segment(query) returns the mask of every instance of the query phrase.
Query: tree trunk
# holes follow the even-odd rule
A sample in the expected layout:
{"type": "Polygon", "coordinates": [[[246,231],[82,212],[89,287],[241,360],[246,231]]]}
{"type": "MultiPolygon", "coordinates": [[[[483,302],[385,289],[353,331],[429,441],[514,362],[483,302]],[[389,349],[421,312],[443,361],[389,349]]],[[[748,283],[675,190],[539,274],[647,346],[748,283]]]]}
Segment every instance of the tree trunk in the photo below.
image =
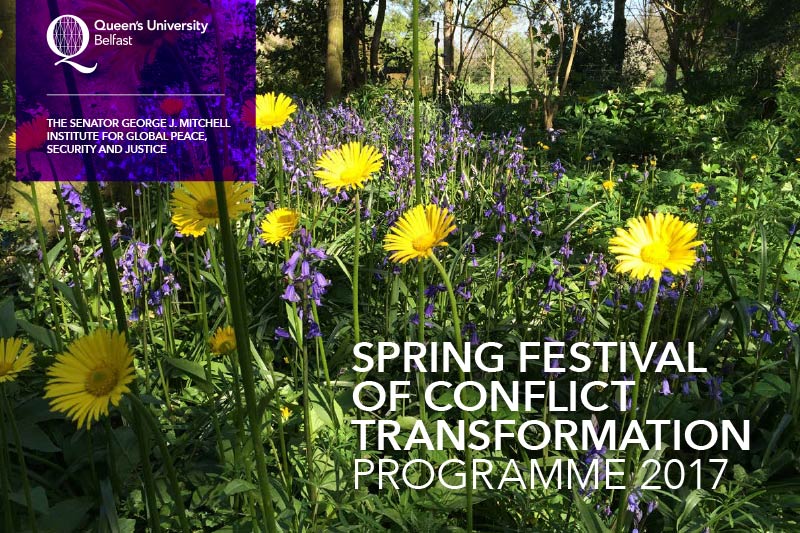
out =
{"type": "Polygon", "coordinates": [[[454,74],[455,56],[454,38],[455,34],[455,11],[454,13],[455,5],[453,0],[444,0],[443,35],[443,65],[444,73],[442,77],[443,88],[447,90],[454,74]]]}
{"type": "Polygon", "coordinates": [[[344,40],[343,44],[345,61],[343,65],[344,75],[344,82],[349,90],[355,89],[362,86],[366,81],[368,73],[365,30],[366,22],[366,16],[364,12],[364,3],[360,0],[356,0],[353,5],[351,11],[345,10],[343,23],[344,33],[344,40]]]}
{"type": "Polygon", "coordinates": [[[496,63],[496,50],[497,46],[493,39],[490,44],[490,53],[489,76],[489,92],[492,96],[494,93],[495,85],[496,63]]]}
{"type": "Polygon", "coordinates": [[[626,39],[626,29],[627,23],[625,15],[625,8],[626,0],[614,0],[614,10],[612,27],[611,46],[611,59],[612,65],[618,76],[622,75],[623,66],[625,57],[626,39]]]}
{"type": "Polygon", "coordinates": [[[530,51],[530,69],[529,84],[531,89],[535,88],[537,73],[537,56],[536,35],[536,31],[533,26],[532,21],[528,27],[528,35],[530,51]]]}
{"type": "Polygon", "coordinates": [[[383,25],[386,9],[387,0],[379,0],[374,29],[371,42],[370,51],[370,69],[373,80],[378,80],[379,49],[383,25]]]}
{"type": "Polygon", "coordinates": [[[665,67],[665,91],[668,93],[674,93],[677,89],[677,72],[680,61],[679,50],[679,44],[677,41],[677,37],[674,32],[668,36],[669,57],[665,67]]]}
{"type": "Polygon", "coordinates": [[[4,33],[0,39],[0,63],[12,77],[15,72],[16,34],[16,2],[13,0],[0,0],[0,29],[4,33]]]}
{"type": "Polygon", "coordinates": [[[328,0],[327,11],[327,44],[325,78],[325,100],[330,101],[336,99],[340,96],[342,88],[343,53],[344,35],[343,24],[344,8],[344,4],[343,0],[328,0]]]}
{"type": "Polygon", "coordinates": [[[441,66],[439,50],[439,25],[437,21],[435,28],[434,51],[434,65],[433,88],[432,92],[435,100],[439,98],[439,86],[441,70],[441,66]]]}
{"type": "Polygon", "coordinates": [[[551,96],[545,96],[543,104],[543,118],[544,126],[545,130],[549,130],[553,129],[554,123],[554,119],[558,111],[558,104],[557,100],[551,96]]]}

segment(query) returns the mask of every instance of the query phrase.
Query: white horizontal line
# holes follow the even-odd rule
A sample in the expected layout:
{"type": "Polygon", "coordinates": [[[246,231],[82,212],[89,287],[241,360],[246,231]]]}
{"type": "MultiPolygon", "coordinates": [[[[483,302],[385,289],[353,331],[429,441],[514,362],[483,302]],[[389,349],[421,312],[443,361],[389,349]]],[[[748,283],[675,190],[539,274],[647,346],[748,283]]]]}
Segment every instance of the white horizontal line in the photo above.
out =
{"type": "Polygon", "coordinates": [[[128,93],[48,93],[47,96],[57,96],[61,97],[72,96],[93,96],[104,97],[127,96],[158,97],[179,97],[183,96],[190,97],[196,96],[205,97],[221,97],[225,96],[224,94],[212,93],[182,93],[178,94],[174,93],[156,94],[128,93]]]}

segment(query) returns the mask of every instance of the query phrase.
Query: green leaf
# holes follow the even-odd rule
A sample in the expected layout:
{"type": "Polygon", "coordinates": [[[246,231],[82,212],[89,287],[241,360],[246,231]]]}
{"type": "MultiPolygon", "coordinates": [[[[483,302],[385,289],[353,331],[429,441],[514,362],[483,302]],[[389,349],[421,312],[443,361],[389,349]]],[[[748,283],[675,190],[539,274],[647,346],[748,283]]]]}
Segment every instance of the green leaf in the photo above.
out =
{"type": "Polygon", "coordinates": [[[122,533],[134,533],[136,526],[136,520],[131,518],[122,518],[118,520],[119,532],[122,533]]]}
{"type": "Polygon", "coordinates": [[[291,338],[297,343],[299,338],[302,340],[302,323],[300,319],[297,314],[293,310],[291,306],[287,303],[285,307],[289,329],[288,330],[291,338]]]}
{"type": "Polygon", "coordinates": [[[792,423],[793,419],[792,415],[787,413],[782,418],[772,435],[766,451],[762,460],[762,468],[766,467],[772,454],[776,448],[781,437],[784,432],[789,426],[792,423]]]}
{"type": "Polygon", "coordinates": [[[168,364],[197,381],[203,384],[207,384],[205,370],[203,366],[198,363],[184,359],[172,358],[166,358],[165,360],[168,364]]]}
{"type": "Polygon", "coordinates": [[[343,410],[334,397],[333,402],[331,406],[331,399],[328,393],[313,385],[310,389],[311,407],[310,414],[311,421],[310,425],[312,432],[315,433],[325,426],[334,427],[333,417],[340,421],[344,419],[343,410]]]}
{"type": "Polygon", "coordinates": [[[763,221],[759,221],[759,228],[761,240],[761,250],[759,262],[760,270],[759,274],[758,297],[758,301],[763,301],[767,282],[767,275],[769,264],[766,230],[763,221]]]}
{"type": "Polygon", "coordinates": [[[701,502],[704,491],[698,489],[691,492],[684,500],[681,512],[677,519],[676,524],[679,526],[684,521],[689,519],[696,506],[701,502]]]}
{"type": "Polygon", "coordinates": [[[419,419],[413,416],[399,416],[397,419],[398,424],[399,424],[401,429],[405,431],[410,431],[414,426],[419,419]]]}
{"type": "Polygon", "coordinates": [[[56,258],[61,251],[65,245],[65,241],[66,240],[62,239],[51,248],[47,253],[48,265],[52,266],[56,258]]]}
{"type": "Polygon", "coordinates": [[[11,297],[8,297],[1,301],[0,302],[0,338],[9,338],[13,336],[17,328],[17,322],[15,314],[13,301],[11,297]]]}
{"type": "Polygon", "coordinates": [[[54,280],[53,284],[55,287],[69,303],[75,313],[75,314],[79,315],[80,313],[79,307],[77,303],[73,289],[68,285],[62,281],[54,280]]]}
{"type": "Polygon", "coordinates": [[[58,340],[56,335],[52,330],[36,325],[32,324],[26,320],[22,319],[17,319],[17,325],[29,335],[34,340],[52,350],[58,350],[58,340]]]}
{"type": "Polygon", "coordinates": [[[32,450],[47,453],[55,453],[61,451],[51,440],[43,430],[37,426],[32,424],[19,424],[20,440],[23,447],[32,450]]]}
{"type": "MultiPolygon", "coordinates": [[[[31,504],[35,511],[40,514],[47,514],[49,510],[48,500],[45,490],[39,486],[31,488],[31,504]]],[[[25,496],[23,491],[21,490],[17,492],[9,494],[9,499],[14,502],[24,507],[27,507],[25,496]]]]}
{"type": "Polygon", "coordinates": [[[715,262],[719,267],[725,283],[733,299],[738,298],[738,294],[725,264],[724,259],[725,253],[717,233],[715,233],[713,237],[713,246],[712,255],[715,262]]]}
{"type": "Polygon", "coordinates": [[[200,271],[201,277],[209,281],[223,293],[226,293],[225,289],[222,284],[218,281],[214,275],[208,272],[204,271],[200,271]]]}
{"type": "Polygon", "coordinates": [[[20,427],[24,425],[32,425],[42,421],[57,419],[63,418],[62,414],[52,411],[48,402],[40,397],[32,397],[32,398],[17,405],[14,409],[14,415],[20,427]]]}
{"type": "Polygon", "coordinates": [[[576,487],[573,487],[573,491],[574,501],[581,517],[581,522],[583,523],[587,530],[593,533],[610,533],[610,531],[600,519],[598,514],[584,501],[583,497],[578,492],[576,487]]]}
{"type": "Polygon", "coordinates": [[[223,490],[226,496],[233,496],[233,495],[256,490],[256,486],[250,482],[240,479],[235,479],[226,484],[223,490]]]}
{"type": "Polygon", "coordinates": [[[100,481],[100,489],[103,504],[101,508],[102,513],[108,521],[108,525],[112,533],[121,533],[120,521],[117,511],[112,487],[109,479],[107,478],[100,481]]]}
{"type": "Polygon", "coordinates": [[[84,522],[86,515],[93,505],[92,501],[88,498],[74,498],[61,501],[50,508],[49,513],[40,520],[40,529],[47,531],[57,531],[61,533],[70,533],[77,530],[84,522]]]}

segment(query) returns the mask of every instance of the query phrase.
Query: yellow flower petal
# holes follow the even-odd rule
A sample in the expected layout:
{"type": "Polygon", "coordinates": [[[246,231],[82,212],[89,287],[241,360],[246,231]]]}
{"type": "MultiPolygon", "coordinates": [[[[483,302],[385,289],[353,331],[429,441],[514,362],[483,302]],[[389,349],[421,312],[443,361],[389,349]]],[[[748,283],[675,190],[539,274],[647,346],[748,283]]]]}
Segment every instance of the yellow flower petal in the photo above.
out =
{"type": "Polygon", "coordinates": [[[14,381],[18,374],[29,368],[32,363],[32,344],[22,348],[22,340],[12,337],[7,339],[0,339],[0,383],[14,381]]]}
{"type": "Polygon", "coordinates": [[[659,280],[665,268],[675,274],[682,274],[689,271],[694,265],[696,257],[694,248],[703,243],[697,239],[697,225],[685,222],[671,214],[657,213],[629,220],[626,229],[616,228],[614,237],[609,240],[609,251],[616,255],[617,262],[616,271],[628,273],[635,279],[643,279],[649,277],[659,280]]]}
{"type": "Polygon", "coordinates": [[[424,259],[432,255],[434,247],[447,246],[445,238],[456,229],[454,222],[454,217],[448,210],[435,205],[418,205],[403,215],[390,230],[384,241],[384,249],[392,253],[389,258],[394,262],[405,263],[412,259],[424,259]]]}
{"type": "Polygon", "coordinates": [[[64,413],[69,418],[76,422],[79,428],[85,427],[90,428],[92,423],[109,414],[109,405],[118,405],[123,394],[130,392],[129,384],[136,378],[133,363],[133,353],[124,336],[118,332],[104,329],[100,329],[76,340],[67,347],[67,351],[57,356],[56,361],[47,371],[48,377],[44,397],[50,400],[51,409],[64,413]]]}
{"type": "Polygon", "coordinates": [[[318,170],[314,172],[326,188],[334,189],[338,192],[342,189],[363,188],[365,182],[371,179],[373,173],[377,172],[383,167],[383,156],[375,147],[357,142],[350,142],[337,149],[327,151],[317,162],[318,170]]]}
{"type": "Polygon", "coordinates": [[[277,208],[268,214],[262,222],[260,226],[262,232],[261,237],[264,241],[270,244],[278,244],[284,240],[289,239],[298,226],[300,217],[299,213],[293,209],[283,208],[277,208]]]}
{"type": "MultiPolygon", "coordinates": [[[[181,234],[196,237],[204,235],[208,227],[219,223],[219,211],[214,181],[190,181],[177,184],[172,196],[171,207],[173,212],[172,221],[181,234]]],[[[226,181],[224,184],[226,193],[227,208],[229,216],[232,220],[252,210],[250,200],[253,195],[254,188],[252,183],[226,181]]]]}
{"type": "Polygon", "coordinates": [[[290,98],[285,95],[280,93],[276,95],[273,91],[266,94],[256,96],[256,113],[255,124],[258,129],[270,131],[274,128],[282,127],[290,118],[297,108],[290,98]]]}
{"type": "Polygon", "coordinates": [[[237,346],[236,342],[235,333],[231,326],[227,326],[218,328],[210,340],[211,353],[222,355],[230,354],[235,351],[237,346]]]}

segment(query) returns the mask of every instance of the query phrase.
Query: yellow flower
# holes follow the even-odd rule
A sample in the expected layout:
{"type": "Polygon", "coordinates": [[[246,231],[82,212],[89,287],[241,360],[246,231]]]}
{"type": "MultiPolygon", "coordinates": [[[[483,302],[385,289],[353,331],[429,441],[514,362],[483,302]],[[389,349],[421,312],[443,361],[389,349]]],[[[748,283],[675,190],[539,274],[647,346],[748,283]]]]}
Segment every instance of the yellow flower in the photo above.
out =
{"type": "Polygon", "coordinates": [[[123,394],[130,392],[129,384],[135,379],[133,363],[133,353],[124,336],[119,332],[103,329],[98,329],[92,333],[76,340],[69,345],[66,352],[56,356],[56,362],[46,371],[49,377],[46,387],[44,397],[50,399],[51,409],[65,413],[67,417],[78,423],[79,428],[85,427],[90,428],[93,422],[109,414],[109,404],[118,405],[123,394]]]}
{"type": "Polygon", "coordinates": [[[696,256],[694,248],[703,242],[697,240],[697,226],[693,223],[686,223],[671,214],[657,213],[629,220],[627,224],[628,229],[616,228],[616,237],[610,238],[610,252],[616,254],[618,272],[628,272],[636,279],[644,279],[648,276],[659,280],[664,269],[668,269],[674,274],[681,274],[690,270],[694,264],[696,256]]]}
{"type": "Polygon", "coordinates": [[[284,421],[288,420],[291,414],[291,412],[289,408],[285,406],[282,406],[280,410],[281,416],[283,420],[284,421]]]}
{"type": "Polygon", "coordinates": [[[0,383],[14,381],[19,373],[24,371],[32,365],[32,344],[22,349],[22,340],[12,337],[7,339],[0,339],[0,383]]]}
{"type": "Polygon", "coordinates": [[[632,164],[631,167],[635,170],[639,168],[639,165],[637,164],[632,164]]]}
{"type": "Polygon", "coordinates": [[[541,147],[544,151],[546,151],[550,149],[550,147],[548,145],[544,144],[542,144],[541,147]]]}
{"type": "Polygon", "coordinates": [[[756,161],[758,158],[759,157],[755,154],[753,154],[750,156],[750,160],[752,161],[756,161]]]}
{"type": "Polygon", "coordinates": [[[289,120],[291,115],[296,111],[297,107],[290,98],[283,94],[271,92],[266,94],[256,96],[256,126],[258,129],[270,131],[274,128],[278,128],[282,126],[289,120]]]}
{"type": "Polygon", "coordinates": [[[612,192],[617,184],[614,181],[609,179],[602,182],[602,188],[608,192],[612,192]]]}
{"type": "Polygon", "coordinates": [[[388,251],[393,252],[390,257],[393,262],[405,263],[412,259],[424,259],[432,255],[434,248],[440,246],[448,246],[444,239],[455,230],[454,217],[448,210],[435,205],[418,205],[405,213],[390,230],[384,241],[384,248],[388,251]]]}
{"type": "MultiPolygon", "coordinates": [[[[219,212],[214,181],[181,182],[176,188],[171,199],[171,207],[173,211],[172,222],[181,234],[196,237],[204,235],[208,227],[219,222],[219,212]]],[[[246,213],[250,212],[252,208],[249,202],[253,195],[254,188],[252,183],[226,181],[224,184],[229,217],[233,220],[246,213]]]]}
{"type": "Polygon", "coordinates": [[[586,157],[585,155],[585,160],[588,161],[589,161],[593,160],[593,156],[589,155],[587,155],[586,157]]]}
{"type": "Polygon", "coordinates": [[[698,182],[692,182],[689,187],[695,194],[699,194],[705,187],[704,183],[698,182]]]}
{"type": "Polygon", "coordinates": [[[10,150],[15,150],[16,148],[16,136],[17,138],[16,131],[14,133],[13,131],[9,137],[8,145],[10,150]]]}
{"type": "Polygon", "coordinates": [[[266,242],[270,244],[277,244],[284,240],[289,239],[293,232],[297,229],[300,217],[299,213],[293,209],[283,208],[277,208],[268,214],[262,222],[260,227],[262,232],[261,238],[266,242]]]}
{"type": "Polygon", "coordinates": [[[654,157],[649,160],[650,166],[655,167],[657,163],[657,159],[654,157]]]}
{"type": "Polygon", "coordinates": [[[379,171],[383,164],[383,155],[375,148],[368,145],[363,145],[359,142],[350,142],[337,149],[328,150],[317,162],[319,169],[315,171],[315,175],[322,181],[324,186],[328,188],[335,188],[337,192],[342,189],[363,188],[365,182],[371,178],[372,174],[379,171]]]}
{"type": "Polygon", "coordinates": [[[218,328],[210,340],[210,345],[212,353],[222,355],[230,354],[236,350],[236,343],[235,332],[231,326],[227,326],[218,328]]]}

